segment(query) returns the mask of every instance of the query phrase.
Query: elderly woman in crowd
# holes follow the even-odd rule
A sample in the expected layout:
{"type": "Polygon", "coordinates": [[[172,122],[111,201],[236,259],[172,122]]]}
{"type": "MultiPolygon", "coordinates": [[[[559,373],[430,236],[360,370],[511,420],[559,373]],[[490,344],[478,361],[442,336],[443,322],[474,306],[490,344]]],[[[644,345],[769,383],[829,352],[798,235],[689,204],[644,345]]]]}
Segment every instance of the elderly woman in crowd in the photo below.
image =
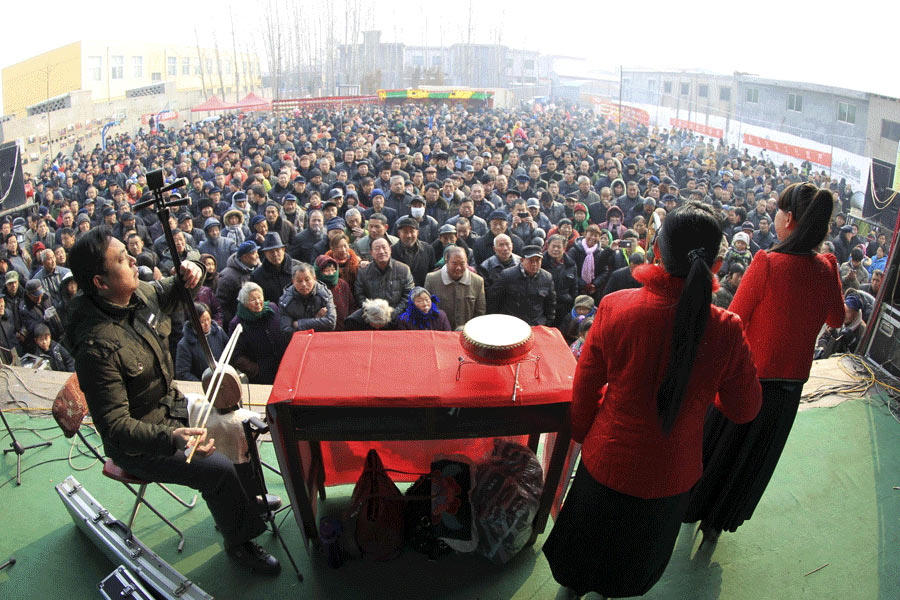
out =
{"type": "Polygon", "coordinates": [[[425,287],[415,287],[410,293],[407,309],[397,317],[397,328],[408,330],[424,330],[451,331],[451,326],[446,314],[437,307],[438,301],[425,287]]]}
{"type": "Polygon", "coordinates": [[[204,304],[209,307],[210,313],[214,322],[223,327],[223,313],[220,301],[216,295],[219,277],[216,258],[211,254],[202,254],[200,260],[204,267],[205,271],[205,277],[196,297],[196,301],[204,304]]]}
{"type": "Polygon", "coordinates": [[[238,296],[238,304],[237,313],[231,323],[232,332],[239,322],[244,329],[238,340],[230,363],[248,376],[250,383],[267,384],[271,385],[274,381],[286,344],[280,328],[280,316],[277,303],[265,301],[262,288],[257,284],[249,281],[242,286],[238,296]]]}
{"type": "Polygon", "coordinates": [[[356,311],[345,320],[345,330],[392,330],[397,329],[396,321],[392,319],[392,308],[386,300],[378,298],[364,300],[361,310],[356,311]]]}

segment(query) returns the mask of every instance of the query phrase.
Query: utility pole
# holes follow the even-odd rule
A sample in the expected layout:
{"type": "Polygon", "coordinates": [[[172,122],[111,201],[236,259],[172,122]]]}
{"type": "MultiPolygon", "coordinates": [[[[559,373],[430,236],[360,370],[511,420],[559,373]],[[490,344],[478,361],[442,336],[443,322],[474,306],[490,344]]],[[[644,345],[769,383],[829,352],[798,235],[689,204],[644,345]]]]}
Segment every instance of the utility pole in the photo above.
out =
{"type": "Polygon", "coordinates": [[[203,59],[201,52],[199,41],[199,36],[196,27],[194,29],[195,35],[197,54],[200,67],[201,81],[204,99],[208,98],[205,77],[205,67],[203,59]]]}

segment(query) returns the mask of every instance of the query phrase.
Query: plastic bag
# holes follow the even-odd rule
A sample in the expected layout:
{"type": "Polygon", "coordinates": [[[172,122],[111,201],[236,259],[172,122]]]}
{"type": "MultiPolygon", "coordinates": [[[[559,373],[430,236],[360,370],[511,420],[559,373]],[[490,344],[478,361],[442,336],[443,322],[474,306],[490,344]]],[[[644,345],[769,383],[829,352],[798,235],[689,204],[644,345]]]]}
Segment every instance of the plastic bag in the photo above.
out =
{"type": "Polygon", "coordinates": [[[525,546],[531,534],[533,520],[538,510],[543,487],[543,475],[542,468],[534,453],[527,447],[501,439],[494,439],[494,451],[477,467],[475,489],[471,493],[479,539],[478,552],[497,563],[506,563],[525,546]]]}

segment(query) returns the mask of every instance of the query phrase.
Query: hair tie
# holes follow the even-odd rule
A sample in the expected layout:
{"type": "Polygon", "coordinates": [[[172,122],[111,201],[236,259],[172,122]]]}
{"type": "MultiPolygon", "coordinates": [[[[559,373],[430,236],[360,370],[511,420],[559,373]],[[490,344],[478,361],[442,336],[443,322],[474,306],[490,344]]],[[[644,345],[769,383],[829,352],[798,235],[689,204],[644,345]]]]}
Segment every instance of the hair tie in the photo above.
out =
{"type": "Polygon", "coordinates": [[[706,261],[707,255],[707,251],[703,248],[695,248],[688,252],[687,257],[691,264],[692,264],[698,260],[706,261]]]}

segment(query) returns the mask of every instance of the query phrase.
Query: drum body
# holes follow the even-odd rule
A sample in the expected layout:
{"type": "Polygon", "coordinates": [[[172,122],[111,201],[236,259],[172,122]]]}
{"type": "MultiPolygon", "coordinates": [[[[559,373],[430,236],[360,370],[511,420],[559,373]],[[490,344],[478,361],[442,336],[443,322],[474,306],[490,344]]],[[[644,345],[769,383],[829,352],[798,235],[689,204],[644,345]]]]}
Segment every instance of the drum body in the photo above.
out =
{"type": "Polygon", "coordinates": [[[467,356],[476,362],[494,365],[503,365],[515,363],[525,358],[533,347],[534,340],[531,328],[526,322],[516,317],[500,314],[491,314],[473,318],[467,322],[460,335],[460,341],[463,349],[467,356]]]}

